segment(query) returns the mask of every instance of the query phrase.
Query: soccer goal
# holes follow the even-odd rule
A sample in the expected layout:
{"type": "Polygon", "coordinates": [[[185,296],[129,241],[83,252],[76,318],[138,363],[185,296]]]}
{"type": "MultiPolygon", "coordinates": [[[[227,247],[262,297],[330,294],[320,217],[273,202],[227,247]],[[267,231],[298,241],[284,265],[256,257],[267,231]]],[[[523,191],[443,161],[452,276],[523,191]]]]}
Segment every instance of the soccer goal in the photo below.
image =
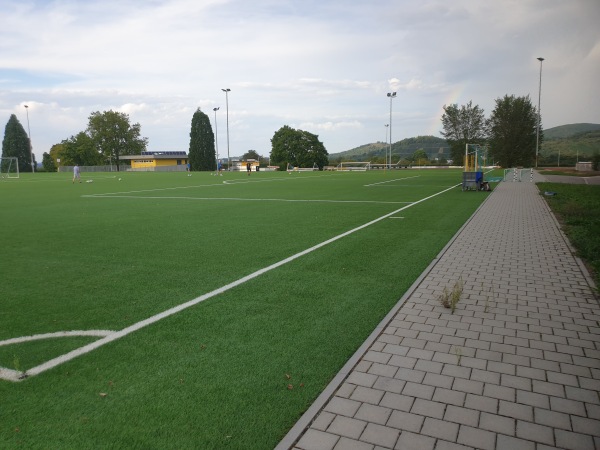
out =
{"type": "Polygon", "coordinates": [[[303,172],[318,171],[319,169],[318,165],[315,162],[312,167],[300,168],[302,167],[293,166],[292,164],[288,163],[287,165],[287,169],[286,169],[288,173],[295,172],[303,172]]]}
{"type": "Polygon", "coordinates": [[[0,157],[0,174],[1,178],[19,178],[19,174],[18,159],[17,157],[0,157]]]}
{"type": "Polygon", "coordinates": [[[365,171],[370,170],[371,166],[371,162],[357,161],[347,161],[345,162],[341,162],[336,168],[337,171],[365,171]]]}

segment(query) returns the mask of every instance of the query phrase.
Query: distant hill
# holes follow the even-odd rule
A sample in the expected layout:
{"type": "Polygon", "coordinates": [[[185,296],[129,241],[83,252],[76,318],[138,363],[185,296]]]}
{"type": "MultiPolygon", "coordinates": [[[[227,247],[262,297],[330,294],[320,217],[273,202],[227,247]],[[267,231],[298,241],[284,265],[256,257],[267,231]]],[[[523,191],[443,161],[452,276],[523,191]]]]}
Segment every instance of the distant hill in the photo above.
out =
{"type": "Polygon", "coordinates": [[[544,131],[544,139],[541,145],[540,150],[541,163],[551,166],[559,165],[564,166],[574,165],[578,161],[583,161],[590,160],[593,154],[600,153],[600,124],[572,124],[551,128],[544,131]]]}
{"type": "MultiPolygon", "coordinates": [[[[399,159],[413,154],[416,150],[423,149],[427,153],[430,158],[442,157],[449,158],[450,147],[445,139],[440,138],[433,136],[416,136],[418,137],[407,138],[392,144],[392,160],[395,162],[399,159]]],[[[341,160],[367,161],[375,158],[382,157],[389,151],[389,144],[381,142],[366,144],[346,151],[332,154],[329,155],[330,161],[341,160]]]]}
{"type": "Polygon", "coordinates": [[[594,131],[600,131],[600,124],[584,123],[576,123],[574,124],[563,125],[543,130],[544,138],[546,140],[559,139],[570,138],[580,134],[589,132],[594,131]]]}

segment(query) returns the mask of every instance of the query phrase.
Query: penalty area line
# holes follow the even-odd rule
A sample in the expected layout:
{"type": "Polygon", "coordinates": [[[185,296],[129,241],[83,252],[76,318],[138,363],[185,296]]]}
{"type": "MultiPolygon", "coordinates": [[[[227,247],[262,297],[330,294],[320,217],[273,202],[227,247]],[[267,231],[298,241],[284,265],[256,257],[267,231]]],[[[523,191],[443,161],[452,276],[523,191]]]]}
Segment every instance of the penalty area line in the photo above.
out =
{"type": "Polygon", "coordinates": [[[41,373],[121,338],[163,319],[171,316],[211,298],[228,291],[273,270],[357,232],[380,222],[402,211],[431,199],[455,188],[462,184],[457,184],[391,212],[320,243],[232,282],[205,294],[136,323],[119,331],[114,332],[98,340],[43,363],[28,370],[16,379],[9,379],[13,381],[21,381],[24,377],[37,375],[41,373]]]}

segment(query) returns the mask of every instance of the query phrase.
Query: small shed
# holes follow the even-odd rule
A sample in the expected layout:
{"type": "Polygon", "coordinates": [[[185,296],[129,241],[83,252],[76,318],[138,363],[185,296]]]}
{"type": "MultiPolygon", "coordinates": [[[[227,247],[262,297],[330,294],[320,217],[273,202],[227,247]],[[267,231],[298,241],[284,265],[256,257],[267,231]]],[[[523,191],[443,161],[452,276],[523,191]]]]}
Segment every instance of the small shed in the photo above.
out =
{"type": "Polygon", "coordinates": [[[160,171],[168,168],[179,167],[180,170],[185,170],[188,160],[188,154],[184,151],[146,151],[138,155],[132,155],[120,156],[120,160],[127,160],[131,161],[131,170],[136,171],[160,171]]]}

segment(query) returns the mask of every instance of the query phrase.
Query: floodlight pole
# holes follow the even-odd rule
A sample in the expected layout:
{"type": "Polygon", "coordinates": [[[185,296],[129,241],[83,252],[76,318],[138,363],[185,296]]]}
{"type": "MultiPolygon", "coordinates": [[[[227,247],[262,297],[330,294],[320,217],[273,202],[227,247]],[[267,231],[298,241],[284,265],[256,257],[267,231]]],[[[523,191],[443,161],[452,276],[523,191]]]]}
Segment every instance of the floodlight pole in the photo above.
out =
{"type": "Polygon", "coordinates": [[[542,65],[545,58],[539,57],[537,58],[540,62],[539,87],[538,100],[537,120],[536,143],[536,157],[535,164],[536,168],[538,167],[539,147],[540,120],[540,115],[541,93],[542,71],[542,65]]]}
{"type": "Polygon", "coordinates": [[[218,145],[218,136],[217,117],[216,112],[220,109],[219,107],[215,107],[214,109],[213,107],[215,122],[215,141],[216,151],[216,155],[217,171],[218,169],[218,162],[219,158],[218,145]]]}
{"type": "MultiPolygon", "coordinates": [[[[385,142],[387,143],[388,138],[388,134],[389,124],[385,124],[386,131],[385,142]]],[[[386,150],[386,154],[385,158],[386,164],[384,166],[384,170],[387,165],[387,148],[386,150]]]]}
{"type": "Polygon", "coordinates": [[[227,130],[227,146],[228,166],[228,171],[231,171],[231,163],[229,151],[229,130],[228,109],[228,93],[232,90],[228,88],[222,89],[222,91],[225,92],[226,98],[226,108],[227,126],[226,124],[227,130]]]}
{"type": "Polygon", "coordinates": [[[28,134],[29,145],[30,155],[31,165],[33,174],[35,171],[34,167],[34,163],[32,151],[32,145],[31,140],[30,129],[28,113],[28,105],[24,105],[27,114],[28,134]]]}
{"type": "Polygon", "coordinates": [[[391,98],[390,99],[390,114],[389,127],[390,131],[389,135],[390,139],[389,146],[389,168],[391,169],[392,147],[392,101],[396,96],[396,92],[390,92],[392,93],[387,93],[387,97],[391,98]]]}

